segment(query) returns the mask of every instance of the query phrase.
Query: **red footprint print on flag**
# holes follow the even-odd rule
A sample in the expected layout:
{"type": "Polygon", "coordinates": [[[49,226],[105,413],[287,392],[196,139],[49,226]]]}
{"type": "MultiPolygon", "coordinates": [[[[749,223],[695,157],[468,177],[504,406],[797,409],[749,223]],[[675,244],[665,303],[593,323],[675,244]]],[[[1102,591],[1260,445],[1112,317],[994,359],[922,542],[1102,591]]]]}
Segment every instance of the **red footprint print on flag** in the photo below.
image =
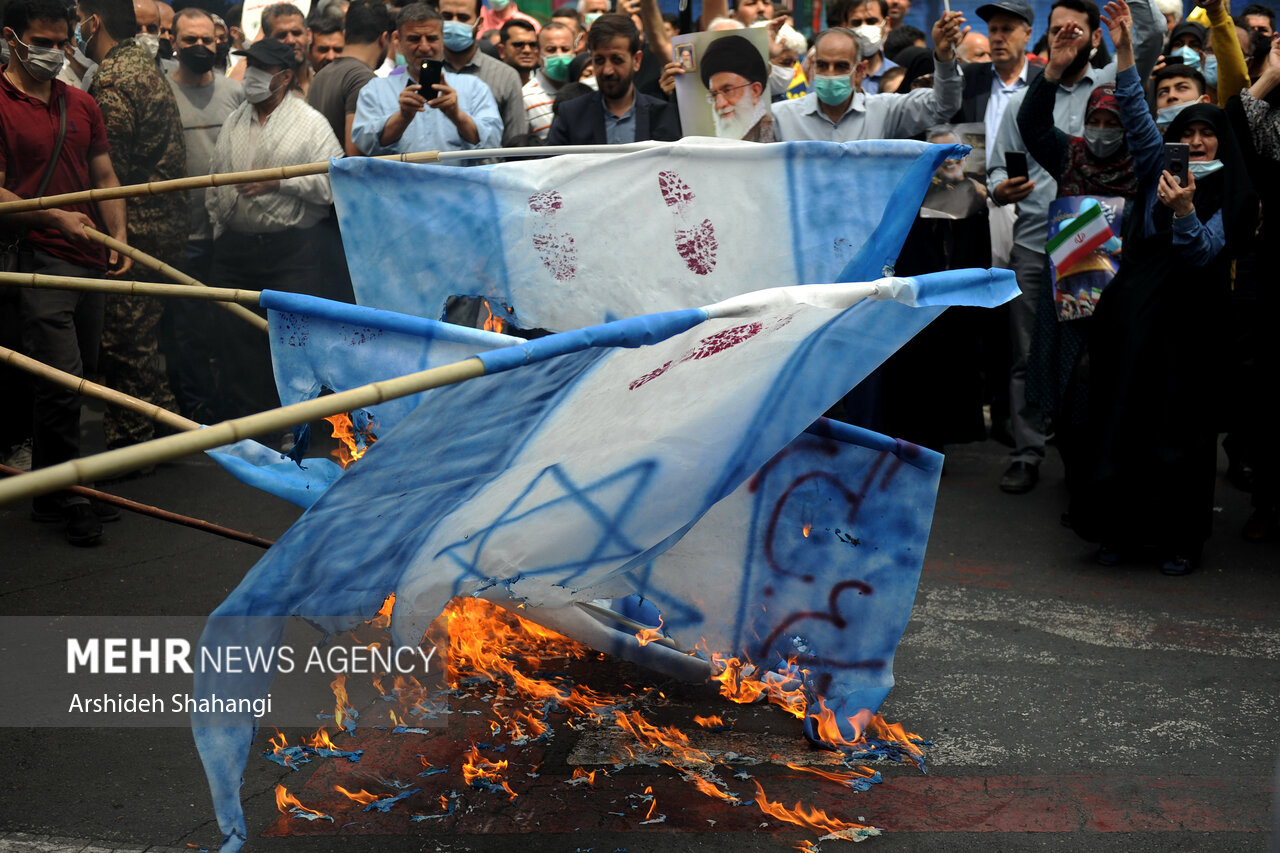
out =
{"type": "Polygon", "coordinates": [[[552,190],[533,194],[528,201],[529,210],[541,218],[536,224],[532,239],[533,247],[544,265],[558,281],[572,280],[576,275],[577,254],[573,236],[568,233],[554,233],[555,216],[563,206],[563,197],[557,192],[552,190]]]}
{"type": "MultiPolygon", "coordinates": [[[[701,222],[686,228],[677,227],[675,234],[675,245],[678,253],[691,271],[699,275],[708,275],[715,269],[718,245],[712,223],[704,218],[701,222]]],[[[690,187],[675,171],[661,171],[658,176],[659,189],[666,204],[672,211],[680,225],[688,225],[691,220],[690,208],[695,197],[690,187]]]]}

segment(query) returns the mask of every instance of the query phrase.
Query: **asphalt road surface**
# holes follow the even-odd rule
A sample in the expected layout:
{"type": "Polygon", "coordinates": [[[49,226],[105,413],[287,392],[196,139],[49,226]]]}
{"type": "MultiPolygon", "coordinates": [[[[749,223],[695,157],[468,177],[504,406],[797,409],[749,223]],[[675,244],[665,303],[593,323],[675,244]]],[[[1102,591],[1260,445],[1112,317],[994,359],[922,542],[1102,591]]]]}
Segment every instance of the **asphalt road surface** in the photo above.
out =
{"type": "MultiPolygon", "coordinates": [[[[895,663],[897,682],[881,713],[931,741],[925,775],[911,764],[877,763],[885,782],[858,794],[784,765],[822,763],[825,755],[805,746],[797,722],[774,707],[728,705],[707,687],[679,685],[608,659],[581,663],[578,674],[599,689],[651,688],[644,712],[657,723],[687,723],[694,714],[723,713],[734,728],[718,737],[685,725],[695,743],[731,738],[736,752],[762,761],[740,769],[788,807],[798,801],[884,830],[859,850],[1261,851],[1270,844],[1280,712],[1280,547],[1247,545],[1237,533],[1248,512],[1247,497],[1219,480],[1215,532],[1201,568],[1186,578],[1165,578],[1149,563],[1105,569],[1091,561],[1091,549],[1058,522],[1066,500],[1060,467],[1052,450],[1035,492],[1014,498],[998,491],[1005,448],[990,442],[951,448],[915,610],[895,663]]],[[[516,798],[467,788],[455,774],[420,780],[426,801],[452,800],[452,814],[415,823],[404,813],[370,814],[334,801],[333,784],[368,787],[417,770],[423,754],[454,770],[471,743],[484,737],[477,715],[453,714],[447,728],[413,741],[363,729],[351,740],[367,751],[358,769],[320,760],[293,772],[252,754],[243,782],[250,850],[583,851],[788,851],[819,834],[782,823],[749,806],[731,806],[699,795],[670,768],[635,762],[615,768],[609,732],[559,721],[549,741],[505,753],[516,798]],[[277,812],[273,791],[281,782],[304,803],[332,808],[336,820],[307,822],[277,812]],[[595,786],[568,784],[574,767],[606,770],[595,786]]],[[[0,850],[216,850],[221,838],[190,732],[181,728],[9,728],[0,733],[6,771],[0,777],[0,850]]],[[[58,528],[29,522],[26,505],[0,507],[0,613],[6,618],[31,614],[207,617],[262,553],[253,547],[135,515],[109,526],[101,546],[80,550],[65,543],[58,528]]],[[[107,487],[117,494],[273,539],[299,514],[291,505],[239,484],[206,459],[192,457],[160,468],[154,475],[107,487]]],[[[748,800],[755,783],[739,776],[725,781],[748,800]]],[[[7,659],[4,679],[39,677],[7,659]]]]}

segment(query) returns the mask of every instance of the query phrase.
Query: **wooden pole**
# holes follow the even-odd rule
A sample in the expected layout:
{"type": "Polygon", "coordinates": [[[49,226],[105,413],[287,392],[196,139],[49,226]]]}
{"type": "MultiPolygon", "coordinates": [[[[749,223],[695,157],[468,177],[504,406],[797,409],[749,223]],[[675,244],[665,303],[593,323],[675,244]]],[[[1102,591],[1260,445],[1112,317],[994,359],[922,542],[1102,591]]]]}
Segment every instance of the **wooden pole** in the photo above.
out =
{"type": "Polygon", "coordinates": [[[120,475],[144,467],[265,434],[278,434],[297,425],[485,375],[484,364],[477,356],[458,362],[320,397],[288,406],[224,422],[201,429],[177,434],[40,469],[22,477],[0,482],[0,504],[53,491],[77,484],[120,475]]]}
{"type": "MultiPolygon", "coordinates": [[[[172,280],[184,285],[203,288],[208,286],[153,256],[119,241],[102,232],[85,225],[83,229],[87,236],[107,247],[130,257],[135,261],[164,275],[172,280]]],[[[223,307],[265,332],[269,329],[267,320],[244,307],[233,303],[221,303],[223,307]]]]}
{"type": "MultiPolygon", "coordinates": [[[[330,160],[298,165],[205,175],[85,191],[0,203],[0,216],[99,201],[272,180],[278,180],[327,173],[330,167],[330,160]]],[[[456,160],[547,157],[568,154],[595,153],[619,154],[632,153],[655,147],[653,143],[634,143],[630,144],[483,149],[443,152],[435,151],[377,156],[366,158],[411,163],[444,162],[456,160]]]]}
{"type": "MultiPolygon", "coordinates": [[[[72,486],[65,490],[69,493],[96,500],[131,512],[210,533],[265,549],[273,545],[274,541],[212,523],[204,520],[172,512],[115,495],[82,486],[72,486]]],[[[9,476],[26,476],[26,472],[0,464],[0,475],[9,476]]]]}
{"type": "Polygon", "coordinates": [[[0,347],[0,364],[6,364],[40,378],[65,387],[76,393],[95,398],[129,409],[173,429],[181,431],[200,430],[200,424],[163,408],[58,369],[4,347],[0,347]]]}
{"type": "Polygon", "coordinates": [[[84,291],[155,296],[173,296],[211,301],[234,302],[246,305],[258,305],[260,291],[226,288],[204,287],[133,281],[123,281],[67,276],[46,275],[31,273],[0,273],[0,286],[77,290],[84,291]]]}

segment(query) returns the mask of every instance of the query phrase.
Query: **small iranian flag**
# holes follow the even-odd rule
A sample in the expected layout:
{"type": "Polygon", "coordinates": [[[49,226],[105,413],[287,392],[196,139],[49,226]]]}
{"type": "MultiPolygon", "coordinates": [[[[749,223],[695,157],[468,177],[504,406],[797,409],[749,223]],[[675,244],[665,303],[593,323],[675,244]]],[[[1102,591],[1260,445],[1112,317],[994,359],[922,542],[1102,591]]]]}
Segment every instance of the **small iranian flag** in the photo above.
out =
{"type": "Polygon", "coordinates": [[[1100,247],[1114,236],[1107,219],[1101,206],[1093,206],[1063,226],[1059,232],[1046,244],[1046,250],[1059,276],[1086,256],[1100,247]]]}

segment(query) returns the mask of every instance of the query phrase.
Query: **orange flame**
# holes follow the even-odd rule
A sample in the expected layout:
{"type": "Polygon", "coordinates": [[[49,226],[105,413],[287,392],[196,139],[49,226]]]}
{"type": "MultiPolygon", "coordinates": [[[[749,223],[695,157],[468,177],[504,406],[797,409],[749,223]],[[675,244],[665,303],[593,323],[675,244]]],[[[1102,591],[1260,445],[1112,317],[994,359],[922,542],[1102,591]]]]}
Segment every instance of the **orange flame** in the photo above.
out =
{"type": "Polygon", "coordinates": [[[344,724],[345,710],[348,706],[348,699],[347,692],[345,688],[345,674],[338,674],[330,685],[335,697],[335,719],[337,727],[342,728],[344,724]]]}
{"type": "Polygon", "coordinates": [[[278,783],[275,789],[275,794],[277,807],[280,812],[285,814],[289,813],[290,808],[294,808],[304,812],[323,817],[323,813],[306,807],[293,795],[288,792],[283,785],[278,783]]]}
{"type": "Polygon", "coordinates": [[[331,424],[333,431],[331,437],[339,439],[340,445],[330,453],[338,460],[343,470],[364,455],[372,444],[377,441],[377,437],[371,430],[371,426],[359,433],[355,430],[349,413],[340,413],[323,418],[331,424]]]}
{"type": "Polygon", "coordinates": [[[659,623],[657,628],[645,628],[635,634],[640,646],[645,646],[652,642],[661,638],[661,630],[663,623],[661,615],[659,615],[659,623]]]}
{"type": "Polygon", "coordinates": [[[788,809],[779,803],[768,800],[761,786],[753,780],[757,790],[756,803],[764,813],[779,820],[826,833],[838,833],[852,829],[866,829],[870,828],[859,824],[841,821],[830,817],[819,808],[808,809],[798,802],[793,809],[788,809]]]}
{"type": "Polygon", "coordinates": [[[571,781],[583,779],[586,780],[586,784],[594,786],[595,782],[596,771],[586,772],[580,767],[575,767],[571,779],[571,781]]]}
{"type": "Polygon", "coordinates": [[[303,737],[302,740],[303,745],[318,749],[328,749],[337,750],[337,748],[330,739],[323,727],[319,728],[310,739],[303,737]]]}
{"type": "Polygon", "coordinates": [[[857,779],[869,779],[875,776],[875,771],[865,767],[853,768],[853,773],[838,773],[818,768],[787,763],[785,766],[793,770],[810,773],[842,785],[847,785],[857,779]]]}
{"type": "Polygon", "coordinates": [[[713,666],[724,669],[712,679],[720,683],[720,694],[731,701],[741,704],[750,704],[764,698],[796,717],[804,719],[807,702],[801,683],[796,679],[794,687],[788,688],[780,679],[764,677],[749,660],[743,661],[735,657],[726,658],[714,653],[712,657],[713,666]]]}
{"type": "Polygon", "coordinates": [[[378,795],[365,791],[362,787],[358,793],[351,792],[339,785],[335,785],[334,790],[342,794],[351,800],[363,805],[367,805],[379,799],[378,795]]]}
{"type": "Polygon", "coordinates": [[[388,595],[380,609],[374,618],[367,623],[373,628],[384,629],[388,628],[390,624],[392,611],[396,599],[395,592],[388,595]]]}
{"type": "Polygon", "coordinates": [[[718,715],[711,715],[706,717],[700,716],[696,716],[692,719],[696,724],[705,728],[719,728],[725,725],[723,719],[718,715]]]}
{"type": "Polygon", "coordinates": [[[485,331],[500,333],[505,329],[506,323],[494,314],[488,301],[482,299],[482,303],[487,314],[488,315],[484,322],[483,327],[485,331]]]}
{"type": "Polygon", "coordinates": [[[505,758],[494,763],[479,755],[477,746],[473,743],[462,767],[464,781],[469,785],[476,781],[482,781],[499,786],[510,795],[510,800],[515,800],[518,796],[510,787],[503,777],[502,772],[508,769],[509,763],[505,758]]]}
{"type": "Polygon", "coordinates": [[[647,820],[651,819],[655,809],[656,809],[656,796],[652,796],[652,786],[646,786],[644,793],[651,797],[650,806],[646,814],[645,819],[647,820]]]}
{"type": "Polygon", "coordinates": [[[707,778],[697,775],[686,775],[684,778],[692,783],[702,793],[710,797],[734,804],[740,803],[739,798],[720,788],[707,778]]]}
{"type": "Polygon", "coordinates": [[[813,526],[811,522],[806,522],[802,529],[802,533],[805,538],[809,538],[813,526]]]}

